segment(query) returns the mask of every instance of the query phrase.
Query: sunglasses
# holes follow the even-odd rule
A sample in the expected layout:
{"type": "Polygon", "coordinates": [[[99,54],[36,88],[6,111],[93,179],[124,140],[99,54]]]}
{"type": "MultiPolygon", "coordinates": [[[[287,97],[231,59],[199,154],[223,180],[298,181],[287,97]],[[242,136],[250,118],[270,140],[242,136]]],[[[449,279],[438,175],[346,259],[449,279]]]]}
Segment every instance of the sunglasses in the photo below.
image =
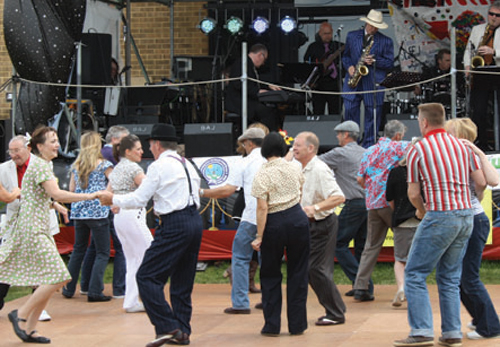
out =
{"type": "Polygon", "coordinates": [[[498,13],[488,12],[488,15],[497,17],[498,19],[500,17],[500,13],[498,13]]]}

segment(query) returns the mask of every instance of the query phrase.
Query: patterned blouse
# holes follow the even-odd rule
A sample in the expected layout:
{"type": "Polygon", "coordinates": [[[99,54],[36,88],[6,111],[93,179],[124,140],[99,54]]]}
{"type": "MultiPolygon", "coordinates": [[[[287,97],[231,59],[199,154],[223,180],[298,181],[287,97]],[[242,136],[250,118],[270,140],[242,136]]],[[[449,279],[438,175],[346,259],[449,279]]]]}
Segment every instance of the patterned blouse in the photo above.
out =
{"type": "Polygon", "coordinates": [[[116,166],[110,175],[109,178],[114,195],[115,194],[126,194],[132,192],[136,190],[138,186],[135,184],[134,180],[137,175],[144,172],[142,168],[137,163],[130,160],[126,158],[121,158],[120,162],[116,166]]]}
{"type": "MultiPolygon", "coordinates": [[[[88,185],[86,189],[82,189],[79,182],[79,177],[75,167],[71,170],[74,175],[75,183],[75,193],[92,193],[106,189],[108,180],[105,175],[105,172],[108,168],[113,167],[112,163],[104,159],[89,176],[88,181],[89,179],[88,185]]],[[[98,219],[107,218],[109,213],[110,207],[101,205],[98,198],[93,200],[89,200],[71,203],[71,219],[98,219]]]]}
{"type": "Polygon", "coordinates": [[[252,194],[255,198],[267,200],[268,206],[268,214],[283,211],[294,206],[300,202],[302,186],[304,182],[304,177],[301,171],[301,167],[295,163],[286,161],[281,158],[263,164],[255,176],[252,187],[252,194]]]}

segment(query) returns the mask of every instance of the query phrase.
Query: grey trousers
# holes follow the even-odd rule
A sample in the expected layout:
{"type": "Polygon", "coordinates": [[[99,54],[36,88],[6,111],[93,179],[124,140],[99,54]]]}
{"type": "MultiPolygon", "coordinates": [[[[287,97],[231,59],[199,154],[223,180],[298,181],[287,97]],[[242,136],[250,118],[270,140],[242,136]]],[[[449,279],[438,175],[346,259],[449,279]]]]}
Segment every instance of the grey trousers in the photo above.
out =
{"type": "Polygon", "coordinates": [[[368,212],[367,227],[367,237],[364,249],[362,254],[354,287],[357,290],[368,290],[370,277],[377,262],[378,257],[386,236],[388,229],[391,226],[392,210],[389,206],[384,208],[369,210],[368,212]]]}

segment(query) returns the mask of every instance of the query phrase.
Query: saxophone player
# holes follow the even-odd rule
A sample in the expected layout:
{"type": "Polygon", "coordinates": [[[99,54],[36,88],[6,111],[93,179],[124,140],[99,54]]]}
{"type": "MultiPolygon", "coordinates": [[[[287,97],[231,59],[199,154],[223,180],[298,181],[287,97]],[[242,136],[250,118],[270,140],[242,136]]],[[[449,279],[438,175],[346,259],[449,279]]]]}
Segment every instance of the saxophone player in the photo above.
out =
{"type": "MultiPolygon", "coordinates": [[[[345,50],[342,59],[344,69],[348,72],[343,85],[343,92],[375,90],[374,78],[376,84],[380,84],[393,67],[394,53],[393,40],[378,31],[389,27],[383,20],[382,12],[371,9],[367,16],[359,19],[367,24],[362,29],[349,32],[346,39],[345,50]],[[359,78],[358,84],[349,83],[359,78]],[[364,74],[359,77],[359,69],[364,74]]],[[[364,128],[362,146],[367,148],[375,143],[381,119],[384,96],[383,87],[377,87],[382,92],[377,92],[375,98],[373,93],[361,94],[343,94],[345,112],[344,119],[354,121],[360,125],[360,113],[361,101],[363,101],[365,113],[364,128]],[[376,129],[373,127],[376,121],[376,129]]]]}
{"type": "MultiPolygon", "coordinates": [[[[464,55],[464,66],[466,71],[466,77],[469,77],[469,71],[478,65],[495,65],[500,66],[500,34],[497,29],[500,25],[500,1],[496,0],[489,6],[487,17],[487,22],[473,27],[469,37],[469,40],[464,55]]],[[[485,89],[485,85],[472,82],[470,98],[471,117],[478,128],[477,145],[483,150],[491,150],[488,139],[487,129],[492,129],[492,112],[488,112],[488,101],[493,99],[494,91],[485,89]]]]}

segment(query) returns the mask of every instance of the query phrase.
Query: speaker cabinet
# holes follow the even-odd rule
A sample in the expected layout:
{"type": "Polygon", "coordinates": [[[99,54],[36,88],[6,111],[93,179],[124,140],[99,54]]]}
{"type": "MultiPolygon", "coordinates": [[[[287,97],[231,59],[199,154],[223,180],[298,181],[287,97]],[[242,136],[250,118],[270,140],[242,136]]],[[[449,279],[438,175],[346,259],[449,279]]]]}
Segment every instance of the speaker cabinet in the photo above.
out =
{"type": "Polygon", "coordinates": [[[196,157],[230,156],[234,154],[234,147],[232,129],[232,123],[196,123],[192,124],[184,124],[185,156],[189,158],[196,157]]]}
{"type": "Polygon", "coordinates": [[[387,122],[393,120],[397,120],[403,123],[407,128],[403,139],[409,141],[414,137],[422,137],[420,130],[418,122],[418,115],[414,114],[387,114],[386,117],[387,122]]]}
{"type": "MultiPolygon", "coordinates": [[[[93,33],[84,33],[81,40],[82,42],[82,84],[103,85],[111,85],[111,34],[93,33]]],[[[76,69],[73,76],[75,76],[74,80],[76,81],[76,69]]]]}
{"type": "Polygon", "coordinates": [[[312,115],[304,116],[290,115],[285,117],[283,129],[287,131],[288,135],[294,137],[299,133],[305,131],[309,131],[315,133],[319,139],[320,143],[319,153],[322,153],[338,145],[336,134],[333,129],[341,122],[341,115],[312,115]]]}
{"type": "Polygon", "coordinates": [[[139,137],[143,151],[143,158],[154,158],[149,148],[149,143],[148,139],[151,133],[152,128],[154,124],[119,124],[128,129],[130,133],[135,135],[139,137]]]}

